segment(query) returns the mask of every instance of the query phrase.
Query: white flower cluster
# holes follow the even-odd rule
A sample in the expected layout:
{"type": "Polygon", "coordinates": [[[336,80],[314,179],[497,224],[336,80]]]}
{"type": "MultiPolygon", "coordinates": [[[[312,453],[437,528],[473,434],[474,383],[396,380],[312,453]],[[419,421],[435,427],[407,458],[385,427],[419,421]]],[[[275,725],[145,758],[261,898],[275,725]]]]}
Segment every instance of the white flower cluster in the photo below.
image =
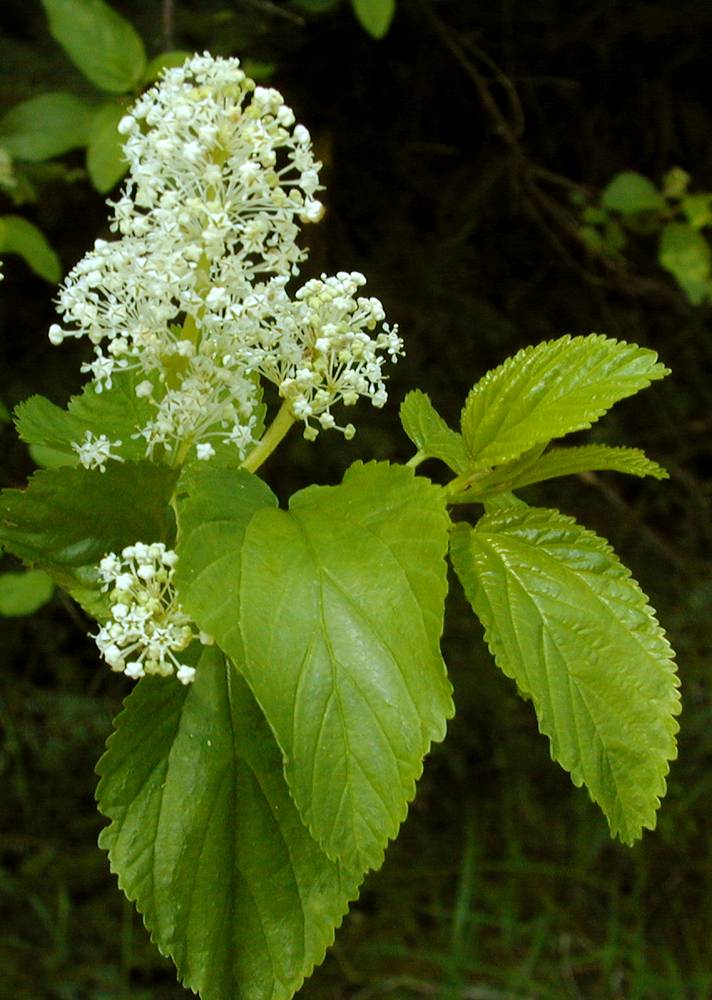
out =
{"type": "Polygon", "coordinates": [[[178,556],[162,543],[145,544],[139,542],[123,549],[120,556],[111,552],[100,561],[99,570],[104,590],[108,592],[111,609],[111,618],[94,637],[101,654],[113,671],[122,672],[135,680],[150,673],[165,676],[175,675],[184,685],[194,681],[195,669],[179,662],[175,654],[184,650],[196,637],[206,644],[211,641],[206,635],[196,633],[193,624],[178,603],[172,581],[178,556]]]}
{"type": "Polygon", "coordinates": [[[254,319],[254,327],[243,351],[249,367],[277,385],[281,396],[287,401],[294,416],[305,423],[304,437],[313,441],[320,429],[336,428],[350,438],[354,432],[353,425],[338,426],[330,408],[339,401],[350,407],[362,396],[368,398],[375,407],[383,406],[387,398],[382,370],[387,355],[394,361],[402,351],[402,342],[396,331],[384,324],[380,332],[373,334],[385,316],[379,299],[358,296],[357,292],[367,279],[358,272],[340,272],[335,276],[309,281],[296,292],[294,301],[290,300],[281,278],[274,279],[264,294],[253,293],[245,307],[254,319]]]}
{"type": "Polygon", "coordinates": [[[172,460],[193,444],[199,457],[212,458],[215,444],[226,441],[236,446],[242,459],[253,444],[261,376],[276,383],[295,419],[304,421],[306,437],[314,437],[320,428],[337,427],[329,408],[340,400],[348,404],[365,395],[377,407],[386,399],[379,352],[386,350],[394,361],[403,346],[394,329],[373,333],[384,315],[379,301],[354,296],[364,277],[346,273],[307,284],[291,299],[285,288],[306,254],[297,244],[300,223],[318,221],[324,209],[318,200],[320,163],[314,159],[309,131],[297,123],[278,91],[257,86],[240,69],[239,61],[203,54],[165,71],[159,83],[144,94],[120,123],[130,172],[123,192],[115,204],[111,226],[118,239],[100,241],[72,270],[59,293],[58,306],[65,325],[53,324],[48,335],[55,345],[69,336],[86,336],[95,346],[95,359],[83,367],[93,378],[97,391],[110,387],[117,371],[137,371],[137,393],[152,403],[153,417],[135,433],[145,439],[147,455],[158,453],[172,460]]]}

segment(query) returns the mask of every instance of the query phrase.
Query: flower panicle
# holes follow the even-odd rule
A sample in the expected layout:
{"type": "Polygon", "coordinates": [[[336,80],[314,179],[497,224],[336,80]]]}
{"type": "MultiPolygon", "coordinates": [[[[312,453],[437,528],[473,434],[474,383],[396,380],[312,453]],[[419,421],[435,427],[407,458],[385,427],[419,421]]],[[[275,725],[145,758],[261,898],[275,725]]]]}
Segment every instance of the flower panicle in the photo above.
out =
{"type": "MultiPolygon", "coordinates": [[[[60,344],[68,337],[85,337],[94,345],[94,358],[81,366],[99,392],[111,390],[115,379],[131,377],[137,394],[149,403],[150,415],[132,436],[144,441],[146,456],[172,462],[191,456],[208,461],[222,444],[234,449],[240,462],[257,446],[262,381],[272,382],[309,440],[328,428],[353,437],[353,424],[339,424],[331,409],[338,403],[351,406],[361,397],[380,407],[387,397],[383,366],[404,352],[396,327],[387,326],[381,301],[359,294],[366,279],[356,271],[308,281],[292,296],[287,289],[307,254],[297,242],[301,226],[321,218],[319,170],[309,131],[299,123],[277,90],[256,85],[243,71],[237,58],[214,58],[205,52],[165,71],[158,83],[145,92],[119,122],[129,169],[123,192],[111,205],[114,240],[100,240],[72,270],[60,290],[57,305],[63,321],[49,327],[50,342],[60,344]]],[[[84,465],[102,470],[107,460],[120,458],[114,443],[91,437],[73,445],[84,465]]]]}

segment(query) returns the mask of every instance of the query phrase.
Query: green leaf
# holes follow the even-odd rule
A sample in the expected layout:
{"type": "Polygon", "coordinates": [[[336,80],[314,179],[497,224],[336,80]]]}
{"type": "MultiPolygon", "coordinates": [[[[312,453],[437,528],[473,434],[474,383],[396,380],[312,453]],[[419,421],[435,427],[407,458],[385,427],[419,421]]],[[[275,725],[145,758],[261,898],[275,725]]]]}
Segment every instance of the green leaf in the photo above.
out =
{"type": "Polygon", "coordinates": [[[146,85],[153,83],[160,77],[164,69],[177,67],[182,65],[190,57],[192,53],[186,50],[173,50],[160,53],[151,59],[145,69],[143,80],[143,84],[146,85]]]}
{"type": "Polygon", "coordinates": [[[16,253],[22,257],[34,273],[52,283],[58,283],[62,272],[59,259],[44,235],[36,226],[20,216],[9,215],[0,217],[0,253],[16,253]]]}
{"type": "Polygon", "coordinates": [[[63,92],[50,92],[26,100],[12,108],[0,121],[0,144],[16,159],[31,162],[37,162],[55,157],[86,144],[94,110],[89,104],[72,94],[63,92]]]}
{"type": "Polygon", "coordinates": [[[241,580],[225,576],[226,598],[214,636],[242,670],[284,751],[286,779],[301,815],[327,854],[358,870],[381,865],[385,847],[404,819],[430,743],[444,738],[446,719],[452,715],[450,688],[439,648],[446,585],[445,556],[448,522],[442,491],[405,468],[379,463],[355,464],[338,487],[312,487],[293,496],[289,512],[270,509],[258,510],[248,525],[242,547],[241,580]],[[239,610],[232,591],[239,581],[239,610]]]}
{"type": "Polygon", "coordinates": [[[27,447],[31,457],[36,465],[41,468],[59,468],[65,466],[75,467],[78,463],[78,457],[74,452],[71,457],[64,451],[46,446],[42,445],[33,445],[31,444],[27,447]]]}
{"type": "Polygon", "coordinates": [[[662,229],[658,257],[660,265],[672,274],[693,305],[698,305],[707,300],[712,299],[712,283],[710,279],[712,256],[709,244],[701,232],[686,223],[669,223],[662,229]]]}
{"type": "Polygon", "coordinates": [[[461,435],[451,429],[436,411],[427,395],[419,390],[413,390],[407,394],[400,408],[400,420],[405,432],[416,448],[428,457],[438,458],[444,462],[455,472],[464,472],[468,466],[468,459],[461,435]]]}
{"type": "MultiPolygon", "coordinates": [[[[226,621],[232,627],[238,622],[242,543],[247,525],[259,509],[277,506],[276,497],[260,478],[242,469],[222,469],[196,462],[183,471],[177,487],[178,535],[177,550],[179,554],[175,580],[182,604],[205,632],[212,636],[220,635],[226,628],[226,621]]],[[[239,635],[235,635],[235,643],[239,643],[239,635]]]]}
{"type": "Polygon", "coordinates": [[[0,573],[0,616],[18,616],[31,615],[50,600],[54,591],[54,583],[48,575],[40,570],[31,570],[23,572],[0,573]]]}
{"type": "Polygon", "coordinates": [[[381,39],[387,33],[395,13],[395,0],[352,0],[352,5],[357,18],[364,29],[375,39],[381,39]]]}
{"type": "Polygon", "coordinates": [[[680,705],[672,652],[643,593],[605,541],[558,512],[519,505],[484,515],[474,530],[461,522],[453,532],[451,550],[453,563],[472,607],[484,625],[487,642],[500,669],[533,701],[541,732],[549,738],[552,756],[569,772],[575,785],[586,784],[591,798],[601,806],[613,834],[629,844],[655,825],[655,813],[665,792],[668,761],[676,756],[675,736],[680,705]]]}
{"type": "Polygon", "coordinates": [[[689,174],[680,167],[674,167],[663,177],[663,191],[666,198],[673,199],[679,199],[683,197],[691,179],[689,174]]]}
{"type": "Polygon", "coordinates": [[[610,217],[608,212],[596,205],[586,205],[581,212],[582,221],[590,225],[597,226],[604,225],[608,222],[610,217]]]}
{"type": "Polygon", "coordinates": [[[131,24],[102,0],[42,0],[49,22],[50,32],[80,71],[99,89],[112,93],[124,93],[138,87],[146,68],[146,54],[142,40],[131,24]]]}
{"type": "Polygon", "coordinates": [[[173,516],[169,503],[177,474],[175,470],[145,462],[107,465],[105,473],[65,467],[35,472],[25,490],[8,489],[0,492],[0,544],[25,562],[45,570],[59,585],[72,592],[77,588],[96,587],[96,566],[103,555],[138,541],[172,541],[174,530],[173,516]]]}
{"type": "Polygon", "coordinates": [[[111,389],[97,393],[93,383],[87,383],[82,393],[71,398],[66,410],[40,396],[32,396],[15,408],[15,420],[18,433],[27,444],[48,448],[56,458],[55,463],[64,456],[62,464],[77,465],[78,457],[71,444],[82,440],[86,431],[90,430],[96,435],[104,434],[112,441],[122,441],[114,450],[124,459],[139,460],[145,456],[145,439],[133,437],[137,427],[145,425],[153,411],[147,399],[136,396],[135,385],[142,376],[134,372],[120,372],[113,376],[111,389]]]}
{"type": "Polygon", "coordinates": [[[215,648],[202,654],[195,682],[186,689],[172,681],[148,677],[140,682],[127,700],[97,770],[101,777],[97,795],[100,811],[112,821],[99,837],[125,894],[134,900],[160,950],[174,959],[182,982],[206,1000],[243,997],[252,1000],[289,1000],[324,955],[350,902],[357,894],[360,878],[326,857],[301,823],[284,780],[279,750],[244,681],[215,648]]]}
{"type": "Polygon", "coordinates": [[[317,14],[324,13],[334,10],[341,2],[341,0],[294,0],[295,5],[299,8],[309,13],[313,13],[317,14]]]}
{"type": "Polygon", "coordinates": [[[50,401],[45,397],[35,395],[21,402],[15,409],[15,423],[20,438],[33,448],[46,449],[38,453],[39,464],[53,467],[78,465],[78,455],[71,447],[71,441],[81,441],[86,426],[70,413],[50,401]]]}
{"type": "Polygon", "coordinates": [[[685,196],[681,199],[681,207],[686,218],[690,225],[696,229],[700,229],[706,226],[712,225],[712,194],[706,193],[699,193],[685,196]]]}
{"type": "Polygon", "coordinates": [[[87,169],[94,187],[101,193],[109,193],[127,172],[128,165],[123,156],[123,138],[117,131],[118,124],[125,113],[125,108],[119,104],[110,101],[99,108],[93,120],[89,136],[87,152],[87,169]]]}
{"type": "Polygon", "coordinates": [[[617,211],[626,215],[652,211],[665,211],[667,207],[663,196],[649,179],[635,172],[625,170],[614,177],[604,190],[601,197],[601,203],[605,209],[617,211]]]}
{"type": "Polygon", "coordinates": [[[652,476],[657,479],[668,479],[668,473],[663,467],[648,458],[641,449],[626,447],[613,447],[602,445],[588,445],[579,447],[553,448],[542,456],[532,465],[511,477],[508,488],[517,489],[527,485],[566,475],[582,473],[588,471],[615,471],[641,477],[652,476]]]}
{"type": "Polygon", "coordinates": [[[634,394],[668,373],[653,351],[598,335],[572,338],[568,336],[523,349],[483,377],[469,393],[462,415],[462,434],[475,468],[486,468],[515,458],[535,445],[574,431],[587,428],[618,400],[634,394]]]}

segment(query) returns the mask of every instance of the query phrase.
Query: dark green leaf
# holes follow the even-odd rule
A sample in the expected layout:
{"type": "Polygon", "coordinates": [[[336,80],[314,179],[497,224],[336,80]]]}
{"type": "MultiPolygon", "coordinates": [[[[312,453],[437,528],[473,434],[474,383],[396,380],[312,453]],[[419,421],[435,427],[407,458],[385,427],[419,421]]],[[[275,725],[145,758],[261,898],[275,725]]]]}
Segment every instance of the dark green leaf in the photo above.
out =
{"type": "Polygon", "coordinates": [[[124,93],[133,89],[140,83],[146,68],[146,55],[142,40],[131,24],[102,0],[42,0],[49,22],[50,32],[80,71],[98,88],[113,93],[124,93]]]}
{"type": "Polygon", "coordinates": [[[171,680],[145,678],[130,695],[98,768],[101,779],[97,794],[100,810],[113,822],[100,836],[123,891],[134,900],[161,951],[173,957],[182,982],[208,1000],[243,997],[252,1000],[289,1000],[321,960],[361,880],[324,856],[301,822],[284,780],[280,753],[266,723],[240,675],[213,649],[202,653],[195,681],[187,690],[171,680]]]}
{"type": "Polygon", "coordinates": [[[77,453],[71,447],[73,442],[80,442],[88,429],[96,435],[104,434],[112,441],[122,441],[113,451],[124,459],[139,460],[145,456],[145,439],[133,437],[138,427],[145,425],[152,412],[151,403],[135,394],[135,384],[142,377],[134,372],[120,373],[113,376],[111,389],[97,393],[93,383],[88,383],[81,394],[71,398],[66,411],[43,397],[34,395],[15,408],[15,421],[19,435],[27,444],[49,448],[58,461],[64,456],[63,464],[77,465],[77,453]]]}
{"type": "Polygon", "coordinates": [[[352,5],[357,18],[365,30],[376,39],[381,39],[387,33],[395,13],[395,0],[352,0],[352,5]]]}
{"type": "Polygon", "coordinates": [[[24,561],[45,570],[66,590],[96,585],[96,566],[103,555],[138,541],[172,541],[174,530],[173,516],[169,503],[177,473],[167,467],[141,463],[110,463],[104,472],[65,468],[37,471],[24,490],[5,490],[0,493],[0,544],[24,561]]]}
{"type": "Polygon", "coordinates": [[[341,2],[341,0],[294,0],[295,5],[299,8],[309,13],[313,13],[317,14],[324,13],[334,10],[341,2]]]}
{"type": "Polygon", "coordinates": [[[592,799],[602,807],[613,833],[629,844],[655,825],[655,814],[665,790],[668,761],[676,756],[675,735],[680,704],[672,652],[645,596],[604,540],[557,511],[530,508],[520,504],[484,515],[474,530],[461,522],[452,533],[452,560],[469,600],[485,628],[486,640],[500,669],[532,698],[541,730],[550,740],[552,757],[570,772],[575,785],[585,784],[592,799]]]}
{"type": "Polygon", "coordinates": [[[121,179],[129,167],[123,156],[123,138],[117,131],[118,124],[125,113],[125,108],[120,104],[109,102],[99,108],[92,122],[89,136],[87,152],[87,169],[94,187],[101,193],[108,193],[121,179]]]}
{"type": "Polygon", "coordinates": [[[94,109],[84,101],[70,93],[60,92],[50,92],[29,99],[13,107],[0,121],[0,143],[14,158],[31,162],[46,160],[85,145],[87,141],[94,109]]]}
{"type": "Polygon", "coordinates": [[[61,266],[58,256],[49,244],[45,236],[36,226],[20,216],[0,216],[0,253],[15,253],[21,256],[32,270],[39,276],[52,283],[58,282],[61,276],[61,266]]]}

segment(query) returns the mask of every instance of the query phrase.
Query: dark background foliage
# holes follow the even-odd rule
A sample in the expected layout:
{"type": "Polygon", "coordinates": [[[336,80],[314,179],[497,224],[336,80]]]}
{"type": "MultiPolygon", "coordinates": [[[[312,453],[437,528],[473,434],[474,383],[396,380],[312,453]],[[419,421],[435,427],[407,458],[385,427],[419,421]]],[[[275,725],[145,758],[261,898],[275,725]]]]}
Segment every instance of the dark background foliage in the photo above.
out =
{"type": "MultiPolygon", "coordinates": [[[[531,501],[558,506],[608,536],[649,594],[679,653],[684,696],[680,750],[656,831],[631,850],[609,841],[603,817],[550,760],[531,711],[492,664],[456,584],[451,598],[445,648],[459,707],[446,744],[434,749],[407,824],[381,872],[370,876],[327,961],[303,990],[304,998],[513,998],[707,998],[712,995],[712,716],[709,629],[712,593],[708,570],[710,541],[710,308],[691,306],[655,262],[654,246],[641,238],[617,264],[585,249],[571,192],[596,193],[619,171],[633,168],[657,181],[674,164],[688,169],[699,190],[712,190],[712,137],[709,78],[712,7],[690,0],[680,2],[401,0],[390,33],[378,43],[361,30],[347,2],[244,0],[152,4],[123,0],[113,6],[137,25],[151,54],[170,47],[246,56],[275,66],[271,79],[311,130],[325,168],[327,217],[307,233],[312,249],[308,272],[362,269],[405,337],[408,355],[393,373],[386,412],[360,414],[358,435],[349,446],[323,435],[314,447],[294,438],[264,470],[282,497],[314,477],[332,483],[355,457],[410,457],[396,409],[407,388],[421,386],[454,423],[468,388],[483,372],[523,345],[569,333],[601,332],[654,348],[674,372],[665,382],[617,408],[588,439],[641,446],[671,470],[670,482],[648,484],[604,474],[528,490],[531,501]]],[[[166,1000],[184,995],[117,889],[95,841],[101,823],[93,806],[93,768],[126,686],[98,665],[82,614],[59,597],[32,619],[3,619],[0,708],[3,808],[0,826],[0,995],[25,1000],[166,1000]]],[[[79,388],[83,346],[48,347],[52,290],[10,256],[0,297],[0,398],[11,407],[33,391],[62,403],[79,388]]],[[[47,88],[86,92],[86,84],[49,37],[40,4],[7,0],[0,15],[0,111],[47,88]]],[[[38,203],[23,209],[49,236],[67,270],[107,228],[103,199],[80,179],[45,183],[38,203]]],[[[22,485],[33,466],[8,427],[2,431],[2,485],[22,485]]]]}

